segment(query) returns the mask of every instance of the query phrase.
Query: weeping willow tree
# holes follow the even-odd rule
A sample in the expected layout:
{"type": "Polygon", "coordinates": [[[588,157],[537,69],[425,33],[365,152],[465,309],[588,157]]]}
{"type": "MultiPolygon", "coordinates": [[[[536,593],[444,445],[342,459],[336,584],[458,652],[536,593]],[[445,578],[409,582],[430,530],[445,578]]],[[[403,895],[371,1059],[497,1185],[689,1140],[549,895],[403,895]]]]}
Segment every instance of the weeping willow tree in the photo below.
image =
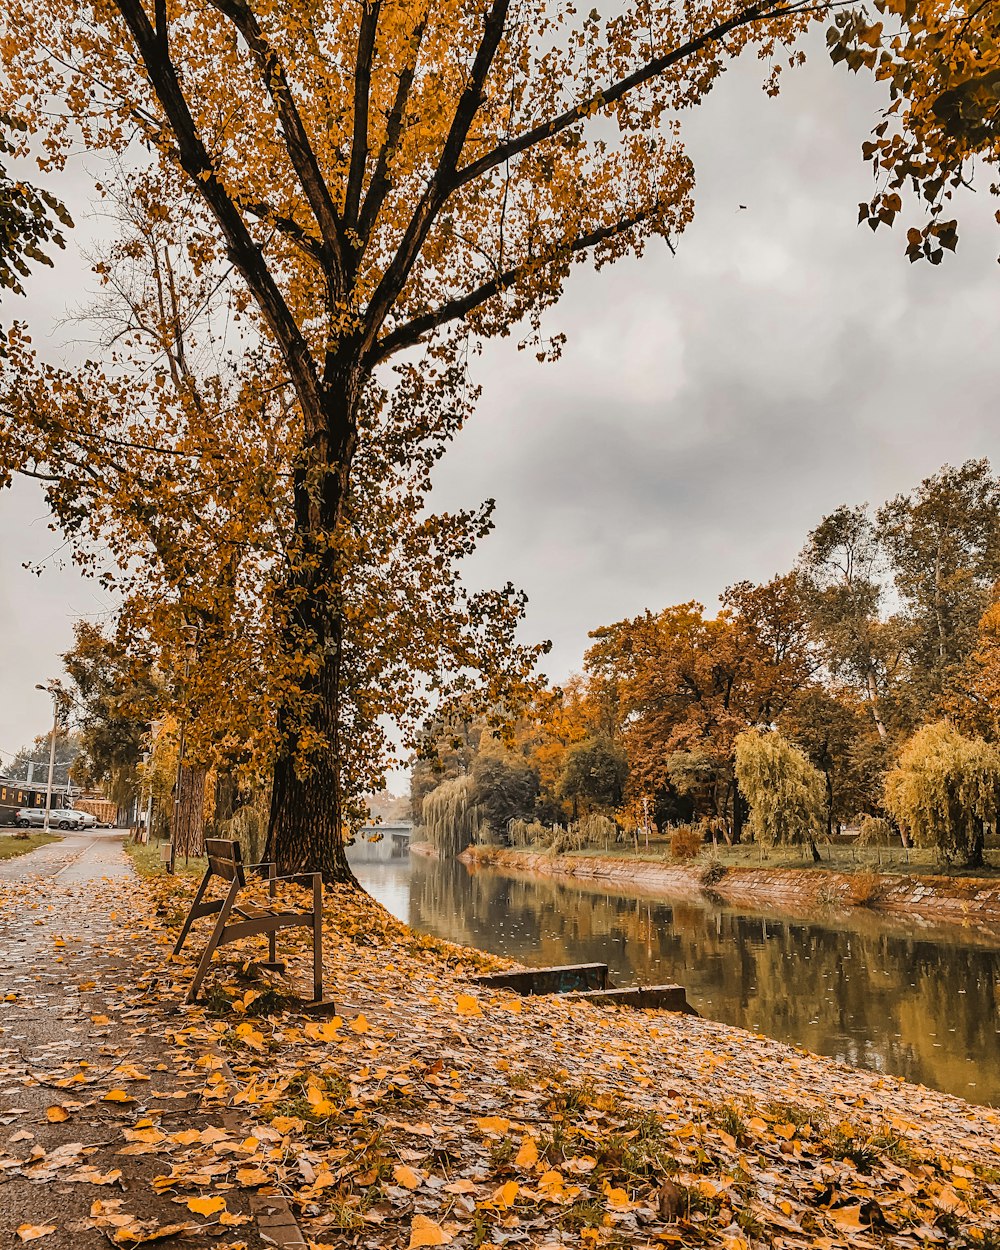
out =
{"type": "Polygon", "coordinates": [[[921,727],[902,749],[897,765],[885,779],[885,805],[901,827],[907,828],[916,845],[934,847],[945,862],[961,858],[968,867],[982,867],[986,830],[997,820],[997,788],[1000,783],[1000,753],[983,739],[966,737],[944,720],[921,727]]]}
{"type": "Polygon", "coordinates": [[[476,784],[471,774],[444,781],[423,799],[422,809],[424,834],[443,856],[457,856],[477,839],[481,823],[476,784]]]}
{"type": "Polygon", "coordinates": [[[756,841],[762,846],[810,843],[815,860],[820,859],[815,840],[826,831],[826,794],[823,774],[811,764],[804,754],[776,732],[763,733],[752,729],[739,734],[735,743],[736,775],[740,790],[750,805],[751,811],[747,827],[756,841]]]}

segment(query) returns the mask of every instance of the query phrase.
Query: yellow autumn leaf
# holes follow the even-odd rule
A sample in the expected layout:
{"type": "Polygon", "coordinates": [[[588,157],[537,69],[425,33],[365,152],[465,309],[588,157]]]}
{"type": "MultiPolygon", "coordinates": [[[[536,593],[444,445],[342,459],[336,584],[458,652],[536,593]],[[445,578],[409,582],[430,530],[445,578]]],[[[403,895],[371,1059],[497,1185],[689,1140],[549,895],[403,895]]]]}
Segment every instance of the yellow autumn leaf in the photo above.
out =
{"type": "Polygon", "coordinates": [[[478,1000],[473,996],[465,994],[458,994],[456,998],[456,1011],[458,1015],[473,1016],[479,1016],[483,1014],[478,1000]]]}
{"type": "Polygon", "coordinates": [[[113,1089],[103,1096],[103,1101],[112,1102],[125,1103],[135,1101],[126,1091],[119,1089],[113,1089]]]}
{"type": "Polygon", "coordinates": [[[327,1041],[339,1040],[341,1030],[344,1022],[340,1016],[334,1016],[329,1020],[322,1023],[316,1022],[309,1022],[306,1026],[304,1032],[307,1037],[314,1040],[327,1041]]]}
{"type": "Polygon", "coordinates": [[[237,1026],[235,1032],[236,1036],[246,1045],[257,1051],[263,1051],[265,1048],[265,1040],[263,1034],[257,1030],[248,1022],[244,1022],[237,1026]]]}
{"type": "Polygon", "coordinates": [[[46,1225],[37,1225],[21,1224],[16,1231],[18,1236],[22,1242],[29,1242],[47,1236],[56,1231],[56,1226],[46,1225]]]}
{"type": "Polygon", "coordinates": [[[417,1250],[421,1247],[429,1247],[447,1245],[452,1239],[451,1235],[447,1233],[434,1222],[420,1213],[413,1216],[407,1250],[417,1250]]]}
{"type": "Polygon", "coordinates": [[[551,1169],[543,1173],[539,1180],[538,1185],[539,1193],[546,1197],[558,1197],[562,1192],[564,1181],[562,1174],[557,1169],[551,1169]]]}
{"type": "Polygon", "coordinates": [[[510,1121],[502,1117],[492,1116],[479,1118],[474,1121],[482,1132],[494,1134],[505,1134],[508,1130],[510,1126],[510,1121]]]}
{"type": "Polygon", "coordinates": [[[519,1192],[520,1188],[519,1183],[512,1181],[508,1181],[498,1188],[493,1195],[492,1200],[498,1207],[507,1208],[511,1207],[514,1203],[519,1192]]]}
{"type": "Polygon", "coordinates": [[[530,1168],[534,1166],[538,1159],[538,1150],[534,1139],[530,1136],[526,1135],[522,1139],[518,1152],[515,1158],[515,1166],[522,1168],[530,1168]]]}
{"type": "Polygon", "coordinates": [[[458,1194],[468,1194],[476,1191],[476,1186],[474,1182],[468,1179],[463,1178],[450,1183],[443,1187],[443,1191],[447,1193],[458,1194]]]}
{"type": "Polygon", "coordinates": [[[221,1196],[192,1198],[187,1201],[187,1207],[194,1213],[205,1217],[226,1209],[226,1200],[221,1196]]]}
{"type": "Polygon", "coordinates": [[[57,1104],[47,1107],[45,1112],[47,1120],[54,1123],[66,1121],[69,1117],[69,1111],[61,1105],[57,1104]]]}
{"type": "Polygon", "coordinates": [[[110,1024],[110,1019],[107,1015],[99,1014],[90,1017],[92,1023],[96,1025],[102,1026],[110,1024]]]}
{"type": "Polygon", "coordinates": [[[411,1168],[405,1165],[400,1164],[393,1167],[393,1176],[397,1184],[411,1190],[419,1187],[421,1183],[421,1177],[411,1168]]]}
{"type": "Polygon", "coordinates": [[[627,1192],[622,1188],[608,1186],[605,1191],[605,1195],[609,1206],[617,1210],[627,1210],[630,1204],[627,1192]]]}
{"type": "Polygon", "coordinates": [[[360,1013],[355,1019],[351,1021],[349,1026],[351,1030],[357,1034],[362,1034],[366,1033],[370,1030],[370,1026],[364,1014],[360,1013]]]}

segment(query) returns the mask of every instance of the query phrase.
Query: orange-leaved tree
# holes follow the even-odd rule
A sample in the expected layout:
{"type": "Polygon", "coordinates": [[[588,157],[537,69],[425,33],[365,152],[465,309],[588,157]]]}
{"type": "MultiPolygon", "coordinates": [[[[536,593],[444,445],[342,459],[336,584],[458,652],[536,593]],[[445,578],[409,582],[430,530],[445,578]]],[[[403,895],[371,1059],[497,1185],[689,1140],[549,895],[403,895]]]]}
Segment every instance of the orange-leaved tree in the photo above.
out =
{"type": "Polygon", "coordinates": [[[874,228],[893,225],[904,211],[904,197],[916,195],[918,208],[907,232],[907,254],[911,262],[923,259],[936,264],[957,247],[959,222],[953,212],[956,192],[975,183],[978,166],[992,182],[990,193],[1000,193],[996,172],[1000,159],[1000,41],[997,36],[998,6],[991,0],[874,0],[839,11],[827,35],[833,59],[858,72],[865,68],[890,87],[890,101],[862,152],[871,163],[877,186],[872,201],[859,205],[859,219],[874,228]]]}
{"type": "MultiPolygon", "coordinates": [[[[468,338],[507,334],[521,321],[542,356],[539,316],[558,299],[573,263],[586,259],[599,266],[642,251],[649,239],[677,237],[691,217],[692,169],[677,135],[678,114],[703,98],[730,59],[748,45],[773,64],[822,7],[809,0],[693,0],[683,5],[654,0],[618,7],[608,17],[545,0],[492,0],[482,3],[370,0],[350,5],[284,0],[8,0],[0,17],[0,107],[13,100],[56,165],[82,140],[93,150],[135,153],[149,214],[168,222],[189,221],[191,266],[223,283],[244,336],[235,350],[264,351],[269,384],[288,400],[282,434],[291,437],[288,541],[275,602],[274,645],[286,661],[275,687],[275,755],[269,853],[286,869],[320,868],[331,878],[348,873],[342,855],[343,757],[354,714],[346,681],[354,605],[348,592],[358,530],[352,507],[361,458],[374,442],[378,471],[415,453],[420,474],[441,446],[411,445],[427,410],[408,411],[405,394],[386,409],[386,364],[403,359],[397,392],[415,382],[413,349],[424,347],[450,413],[460,395],[468,338]]],[[[114,404],[118,375],[110,370],[100,383],[105,430],[126,443],[114,404]]],[[[424,630],[434,629],[434,596],[429,589],[424,630]]],[[[251,412],[266,403],[256,392],[246,397],[251,412]]],[[[490,618],[489,604],[468,609],[490,618]]]]}

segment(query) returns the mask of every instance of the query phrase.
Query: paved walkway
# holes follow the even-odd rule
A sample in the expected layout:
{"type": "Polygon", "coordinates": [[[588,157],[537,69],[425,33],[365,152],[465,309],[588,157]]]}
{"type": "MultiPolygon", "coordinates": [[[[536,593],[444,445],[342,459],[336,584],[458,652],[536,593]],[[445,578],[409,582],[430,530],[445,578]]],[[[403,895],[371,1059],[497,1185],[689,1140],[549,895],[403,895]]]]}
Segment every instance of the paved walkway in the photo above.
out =
{"type": "MultiPolygon", "coordinates": [[[[149,932],[137,927],[127,883],[134,871],[123,850],[124,830],[99,830],[71,835],[0,865],[0,1250],[22,1245],[18,1227],[42,1226],[41,1250],[94,1250],[152,1239],[165,1250],[218,1246],[219,1225],[206,1227],[185,1204],[199,1188],[162,1192],[152,1181],[172,1168],[160,1142],[144,1148],[138,1128],[156,1139],[177,1129],[217,1130],[225,1110],[204,1098],[205,1074],[187,1055],[175,1060],[164,1034],[185,1021],[175,1006],[159,1001],[154,984],[142,984],[129,954],[133,944],[149,944],[149,932]],[[188,1235],[164,1237],[160,1229],[186,1224],[188,1235]]],[[[254,1224],[235,1229],[249,1250],[265,1250],[254,1224]]],[[[248,1212],[248,1194],[231,1191],[229,1210],[248,1212]]]]}
{"type": "Polygon", "coordinates": [[[133,870],[123,848],[126,831],[119,829],[71,833],[59,841],[50,843],[24,855],[0,862],[0,882],[23,882],[39,877],[65,884],[100,880],[107,877],[119,877],[131,874],[133,870]]]}

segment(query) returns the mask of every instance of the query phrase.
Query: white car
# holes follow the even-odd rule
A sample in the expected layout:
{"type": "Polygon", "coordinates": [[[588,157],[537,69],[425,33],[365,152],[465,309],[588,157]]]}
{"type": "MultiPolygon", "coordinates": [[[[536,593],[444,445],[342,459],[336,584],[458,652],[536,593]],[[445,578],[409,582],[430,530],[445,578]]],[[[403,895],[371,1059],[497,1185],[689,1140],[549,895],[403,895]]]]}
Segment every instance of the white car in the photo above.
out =
{"type": "Polygon", "coordinates": [[[96,828],[99,823],[96,816],[92,813],[76,809],[71,809],[75,815],[79,818],[79,827],[82,829],[89,829],[96,828]]]}

